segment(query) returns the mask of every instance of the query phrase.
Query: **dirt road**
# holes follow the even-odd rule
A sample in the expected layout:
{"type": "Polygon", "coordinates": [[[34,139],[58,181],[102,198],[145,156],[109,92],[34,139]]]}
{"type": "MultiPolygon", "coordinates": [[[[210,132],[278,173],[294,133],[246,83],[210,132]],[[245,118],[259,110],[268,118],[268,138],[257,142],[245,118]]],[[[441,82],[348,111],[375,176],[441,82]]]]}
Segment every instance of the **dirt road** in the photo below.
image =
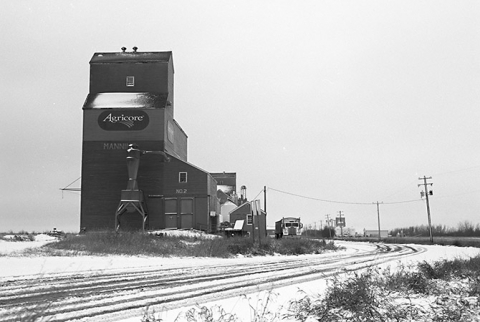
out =
{"type": "Polygon", "coordinates": [[[273,257],[261,262],[230,265],[207,265],[178,269],[162,269],[149,267],[144,269],[133,269],[127,272],[115,273],[70,274],[59,276],[50,276],[0,281],[0,321],[14,321],[22,312],[32,315],[37,314],[46,320],[61,321],[81,320],[86,321],[114,321],[128,317],[141,316],[146,307],[168,309],[172,309],[211,301],[217,299],[252,293],[322,278],[335,274],[341,271],[355,270],[419,253],[424,251],[423,247],[400,245],[378,245],[370,249],[360,248],[351,253],[313,256],[307,259],[291,257],[273,257]]]}

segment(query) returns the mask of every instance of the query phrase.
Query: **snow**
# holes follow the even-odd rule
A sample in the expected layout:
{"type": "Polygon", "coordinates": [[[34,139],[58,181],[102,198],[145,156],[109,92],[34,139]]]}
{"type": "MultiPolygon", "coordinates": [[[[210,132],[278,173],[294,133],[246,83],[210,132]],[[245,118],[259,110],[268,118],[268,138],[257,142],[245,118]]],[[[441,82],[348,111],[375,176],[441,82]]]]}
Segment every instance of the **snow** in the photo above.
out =
{"type": "Polygon", "coordinates": [[[209,234],[206,233],[202,231],[195,230],[167,229],[161,229],[163,230],[148,231],[149,234],[169,236],[176,236],[191,237],[195,237],[205,239],[220,238],[220,236],[209,234]]]}
{"type": "MultiPolygon", "coordinates": [[[[204,258],[172,258],[137,256],[58,256],[24,255],[23,252],[28,248],[40,247],[51,240],[43,235],[33,241],[20,242],[0,240],[0,280],[7,279],[17,276],[25,278],[34,278],[39,276],[65,274],[91,274],[101,272],[124,271],[182,267],[194,267],[198,265],[225,264],[227,261],[233,265],[245,262],[261,262],[272,257],[262,257],[226,259],[204,258]]],[[[240,294],[236,297],[213,302],[200,304],[209,308],[220,307],[227,313],[234,314],[243,321],[254,321],[253,315],[267,306],[267,314],[275,315],[284,312],[289,301],[294,298],[299,298],[305,294],[318,294],[324,292],[327,282],[325,278],[314,281],[275,289],[271,291],[263,291],[248,295],[240,294]]],[[[431,262],[446,259],[469,258],[480,254],[480,249],[469,247],[463,248],[451,246],[421,245],[426,251],[381,265],[393,267],[400,264],[409,265],[423,261],[431,262]]],[[[190,307],[167,311],[157,311],[154,316],[165,321],[173,321],[180,314],[184,314],[190,307]]],[[[336,241],[337,245],[345,246],[345,250],[338,253],[343,255],[351,250],[353,245],[355,248],[372,249],[375,245],[368,243],[355,243],[336,241]]],[[[141,317],[123,319],[122,322],[140,321],[141,317]]],[[[338,256],[333,253],[327,253],[322,256],[338,256]]],[[[301,255],[307,257],[310,255],[301,255]]]]}
{"type": "Polygon", "coordinates": [[[57,239],[54,237],[50,236],[46,234],[39,234],[34,237],[35,242],[36,241],[43,242],[47,241],[48,242],[54,241],[57,239]]]}

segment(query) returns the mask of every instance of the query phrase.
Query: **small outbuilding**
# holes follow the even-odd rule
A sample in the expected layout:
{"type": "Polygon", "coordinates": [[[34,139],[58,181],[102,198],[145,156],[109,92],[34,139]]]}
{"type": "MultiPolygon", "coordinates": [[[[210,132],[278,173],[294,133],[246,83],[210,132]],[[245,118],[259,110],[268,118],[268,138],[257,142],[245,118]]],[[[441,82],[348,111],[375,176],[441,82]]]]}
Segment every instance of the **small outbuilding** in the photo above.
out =
{"type": "Polygon", "coordinates": [[[230,212],[230,222],[235,225],[239,222],[243,221],[242,227],[243,235],[253,236],[254,238],[258,238],[262,239],[267,236],[266,223],[266,212],[260,208],[260,200],[254,200],[249,202],[244,203],[236,208],[230,212]]]}

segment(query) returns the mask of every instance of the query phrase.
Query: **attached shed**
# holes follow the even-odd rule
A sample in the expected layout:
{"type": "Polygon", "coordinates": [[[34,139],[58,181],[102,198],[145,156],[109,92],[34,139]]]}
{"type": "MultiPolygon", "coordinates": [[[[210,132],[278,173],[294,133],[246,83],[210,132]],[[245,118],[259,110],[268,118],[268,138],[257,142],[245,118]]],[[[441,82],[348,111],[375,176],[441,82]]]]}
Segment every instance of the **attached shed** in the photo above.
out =
{"type": "Polygon", "coordinates": [[[264,238],[267,236],[266,221],[266,213],[258,207],[252,206],[254,203],[259,204],[258,199],[253,201],[244,203],[236,208],[230,212],[230,222],[233,223],[243,220],[244,224],[242,228],[246,235],[250,235],[254,234],[254,237],[264,238]]]}
{"type": "Polygon", "coordinates": [[[247,234],[246,230],[244,229],[245,225],[245,220],[236,220],[234,226],[231,228],[226,228],[225,230],[225,234],[227,237],[244,236],[247,234]]]}

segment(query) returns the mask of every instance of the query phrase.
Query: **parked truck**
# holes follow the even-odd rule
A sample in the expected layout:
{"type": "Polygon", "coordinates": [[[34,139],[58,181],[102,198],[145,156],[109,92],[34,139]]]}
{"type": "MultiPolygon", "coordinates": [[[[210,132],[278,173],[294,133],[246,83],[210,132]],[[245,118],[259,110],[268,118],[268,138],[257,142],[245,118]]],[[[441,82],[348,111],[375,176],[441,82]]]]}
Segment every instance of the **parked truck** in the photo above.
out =
{"type": "Polygon", "coordinates": [[[298,218],[292,217],[285,217],[275,223],[275,236],[277,239],[285,236],[292,237],[300,237],[302,233],[303,228],[303,224],[301,222],[299,216],[298,218]]]}

